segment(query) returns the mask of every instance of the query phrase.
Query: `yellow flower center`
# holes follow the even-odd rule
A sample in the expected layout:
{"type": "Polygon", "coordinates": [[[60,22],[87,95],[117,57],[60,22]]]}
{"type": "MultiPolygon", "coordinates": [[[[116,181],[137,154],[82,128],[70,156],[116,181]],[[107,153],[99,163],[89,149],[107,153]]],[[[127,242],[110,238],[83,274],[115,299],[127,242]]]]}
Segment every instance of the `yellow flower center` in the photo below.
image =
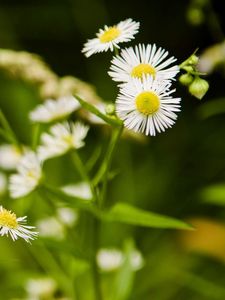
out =
{"type": "Polygon", "coordinates": [[[73,136],[68,134],[69,135],[65,135],[62,137],[63,139],[67,144],[71,146],[72,144],[73,146],[73,136]]]}
{"type": "Polygon", "coordinates": [[[111,41],[115,39],[120,35],[121,31],[115,26],[111,27],[109,27],[109,29],[104,32],[99,38],[101,43],[106,43],[111,41]]]}
{"type": "Polygon", "coordinates": [[[160,104],[160,100],[158,96],[158,95],[153,92],[147,91],[141,93],[137,96],[135,101],[137,109],[139,112],[145,115],[150,115],[154,113],[159,110],[160,104]]]}
{"type": "Polygon", "coordinates": [[[131,76],[134,77],[142,78],[144,74],[148,75],[152,75],[154,78],[156,74],[156,72],[155,68],[148,64],[140,63],[142,64],[140,64],[136,66],[132,69],[131,76]]]}
{"type": "Polygon", "coordinates": [[[10,211],[7,210],[3,208],[0,212],[0,227],[2,226],[7,227],[12,229],[16,229],[18,226],[18,224],[17,219],[15,214],[10,211]]]}

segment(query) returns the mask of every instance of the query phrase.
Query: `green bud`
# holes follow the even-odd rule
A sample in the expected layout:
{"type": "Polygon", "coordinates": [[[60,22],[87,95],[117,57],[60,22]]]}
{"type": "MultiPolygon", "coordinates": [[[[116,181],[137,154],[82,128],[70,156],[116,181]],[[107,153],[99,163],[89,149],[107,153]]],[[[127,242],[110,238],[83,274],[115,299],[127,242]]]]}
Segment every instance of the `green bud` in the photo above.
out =
{"type": "Polygon", "coordinates": [[[105,111],[107,115],[114,115],[115,113],[115,105],[113,104],[107,104],[105,108],[105,111]]]}
{"type": "Polygon", "coordinates": [[[191,65],[196,65],[198,62],[199,59],[194,53],[189,59],[188,63],[191,65]]]}
{"type": "Polygon", "coordinates": [[[184,66],[181,68],[189,73],[193,72],[194,70],[195,69],[191,66],[184,66]]]}
{"type": "Polygon", "coordinates": [[[204,95],[205,95],[209,88],[209,85],[207,81],[203,79],[199,78],[201,77],[196,77],[192,83],[191,83],[189,87],[189,91],[192,95],[201,100],[204,95]]]}
{"type": "Polygon", "coordinates": [[[193,79],[193,76],[187,73],[185,74],[184,74],[179,77],[179,81],[182,85],[187,86],[188,86],[192,83],[193,79]]]}
{"type": "Polygon", "coordinates": [[[204,15],[201,9],[193,7],[194,8],[189,9],[188,14],[187,12],[187,17],[188,21],[193,25],[197,25],[195,26],[202,24],[204,20],[204,15]]]}

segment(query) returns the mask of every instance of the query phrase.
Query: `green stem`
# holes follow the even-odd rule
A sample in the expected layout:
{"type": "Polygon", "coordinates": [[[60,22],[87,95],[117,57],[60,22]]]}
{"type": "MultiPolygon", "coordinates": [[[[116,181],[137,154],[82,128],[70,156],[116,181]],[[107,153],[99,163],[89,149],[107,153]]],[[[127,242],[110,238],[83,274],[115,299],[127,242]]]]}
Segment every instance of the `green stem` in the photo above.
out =
{"type": "MultiPolygon", "coordinates": [[[[9,123],[5,117],[1,109],[0,111],[0,123],[1,123],[3,128],[5,132],[4,136],[6,137],[7,135],[9,136],[8,139],[9,140],[18,147],[20,147],[20,145],[10,125],[9,124],[9,123]]],[[[1,129],[1,135],[3,131],[1,129]]]]}
{"type": "Polygon", "coordinates": [[[94,114],[103,120],[107,123],[113,126],[121,126],[122,122],[122,121],[115,117],[110,117],[102,113],[94,106],[80,98],[78,95],[74,95],[74,97],[78,100],[82,107],[89,111],[90,112],[94,114]]]}
{"type": "Polygon", "coordinates": [[[100,275],[98,269],[96,258],[97,253],[99,246],[99,239],[100,235],[99,231],[100,223],[99,219],[93,218],[93,252],[92,263],[93,281],[95,292],[95,296],[96,300],[101,300],[104,298],[102,297],[101,284],[100,275]]]}
{"type": "Polygon", "coordinates": [[[108,177],[111,165],[113,155],[115,148],[116,145],[121,135],[123,128],[123,126],[118,127],[120,128],[113,128],[113,130],[112,134],[106,154],[102,164],[100,167],[98,172],[95,177],[94,182],[96,185],[103,179],[103,184],[101,194],[99,198],[99,203],[98,203],[100,208],[102,207],[104,202],[107,189],[108,179],[108,177]]]}
{"type": "Polygon", "coordinates": [[[35,247],[30,247],[28,248],[33,256],[41,267],[44,269],[47,274],[51,274],[51,276],[57,280],[60,285],[62,289],[66,294],[69,292],[71,296],[74,296],[74,291],[73,286],[74,285],[70,284],[70,280],[69,275],[67,275],[65,271],[58,263],[51,253],[40,240],[39,240],[38,244],[37,241],[35,247]]]}
{"type": "Polygon", "coordinates": [[[96,196],[95,190],[93,185],[90,179],[85,166],[80,157],[77,151],[75,150],[71,152],[71,156],[72,160],[82,179],[89,184],[92,193],[92,197],[95,198],[96,196]]]}
{"type": "Polygon", "coordinates": [[[40,133],[40,124],[38,123],[36,124],[34,124],[32,132],[32,149],[35,150],[36,150],[36,148],[38,144],[40,133]]]}

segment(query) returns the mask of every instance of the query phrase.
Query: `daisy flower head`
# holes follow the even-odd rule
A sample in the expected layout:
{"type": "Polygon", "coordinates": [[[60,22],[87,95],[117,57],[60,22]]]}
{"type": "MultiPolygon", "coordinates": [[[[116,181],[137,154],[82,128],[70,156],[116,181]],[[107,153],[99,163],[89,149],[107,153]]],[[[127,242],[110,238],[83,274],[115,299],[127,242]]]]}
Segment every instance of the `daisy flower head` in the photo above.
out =
{"type": "Polygon", "coordinates": [[[9,171],[16,169],[17,166],[22,156],[23,155],[21,150],[17,147],[14,145],[8,144],[4,144],[0,146],[0,168],[9,171]]]}
{"type": "Polygon", "coordinates": [[[18,239],[18,237],[19,237],[23,238],[26,242],[30,242],[30,240],[32,240],[36,237],[38,233],[33,231],[32,230],[36,227],[25,225],[27,216],[17,218],[16,214],[0,206],[0,236],[2,236],[6,235],[6,236],[10,235],[13,240],[14,241],[18,239]]]}
{"type": "Polygon", "coordinates": [[[117,25],[111,26],[104,25],[104,29],[100,29],[98,33],[97,32],[97,37],[93,39],[90,39],[86,42],[82,51],[85,55],[87,57],[91,56],[93,54],[110,50],[111,51],[113,51],[114,47],[116,48],[120,48],[118,44],[123,42],[127,42],[133,39],[135,34],[138,33],[139,26],[140,26],[139,22],[136,22],[129,18],[129,19],[119,22],[117,25]]]}
{"type": "Polygon", "coordinates": [[[50,133],[43,133],[41,136],[41,144],[38,148],[38,155],[41,161],[57,156],[61,155],[65,153],[71,149],[79,149],[85,145],[84,138],[86,137],[89,127],[79,122],[74,123],[70,122],[65,122],[63,123],[58,123],[54,125],[50,128],[50,133]]]}
{"type": "Polygon", "coordinates": [[[174,98],[170,95],[176,90],[169,90],[171,83],[168,81],[163,81],[155,79],[151,76],[147,75],[142,79],[134,78],[128,83],[122,87],[116,101],[116,111],[118,115],[124,122],[126,128],[148,135],[155,136],[157,132],[165,131],[165,129],[172,126],[177,118],[176,112],[180,111],[180,98],[174,98]]]}
{"type": "Polygon", "coordinates": [[[16,174],[11,175],[9,179],[9,189],[10,195],[13,199],[14,198],[22,197],[28,194],[35,189],[38,185],[41,179],[42,175],[41,165],[40,162],[35,153],[30,151],[25,154],[21,159],[18,165],[17,170],[18,173],[16,174]]]}
{"type": "Polygon", "coordinates": [[[151,44],[146,45],[142,44],[139,44],[134,47],[131,47],[123,49],[120,54],[114,57],[111,62],[112,64],[108,73],[114,81],[119,82],[126,83],[132,78],[143,78],[143,76],[150,75],[155,78],[156,76],[161,79],[169,80],[174,78],[179,71],[178,65],[173,66],[169,66],[177,60],[173,57],[167,58],[169,52],[161,48],[157,48],[155,44],[151,45],[151,44]]]}
{"type": "Polygon", "coordinates": [[[80,105],[78,101],[72,96],[64,96],[66,97],[61,97],[56,100],[51,99],[47,99],[44,103],[37,106],[34,110],[30,112],[29,117],[31,121],[36,122],[43,123],[47,123],[63,118],[67,116],[79,108],[80,108],[80,105]]]}

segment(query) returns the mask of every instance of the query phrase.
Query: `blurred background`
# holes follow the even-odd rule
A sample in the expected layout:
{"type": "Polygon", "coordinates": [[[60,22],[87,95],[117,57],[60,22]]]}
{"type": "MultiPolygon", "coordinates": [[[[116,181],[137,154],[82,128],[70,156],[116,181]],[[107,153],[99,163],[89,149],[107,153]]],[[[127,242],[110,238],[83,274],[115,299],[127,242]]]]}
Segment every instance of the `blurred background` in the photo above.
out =
{"type": "MultiPolygon", "coordinates": [[[[177,300],[225,300],[225,117],[225,92],[224,88],[225,62],[224,22],[225,18],[222,1],[216,0],[169,1],[162,0],[154,1],[53,0],[27,1],[0,0],[0,48],[29,52],[39,55],[59,77],[73,76],[94,86],[97,95],[106,101],[114,102],[119,90],[107,74],[112,56],[110,52],[91,56],[88,60],[80,51],[88,38],[93,38],[96,32],[105,24],[112,25],[128,18],[141,22],[140,30],[134,41],[124,46],[140,43],[153,43],[166,49],[181,62],[191,55],[197,48],[200,56],[199,68],[208,74],[206,78],[210,84],[210,89],[204,98],[200,101],[191,96],[183,86],[176,82],[176,95],[182,98],[182,108],[175,126],[154,138],[144,138],[128,135],[123,137],[118,146],[113,163],[113,168],[117,174],[110,184],[108,198],[109,206],[117,200],[132,203],[138,207],[184,220],[191,224],[197,229],[193,232],[153,229],[112,224],[104,224],[101,229],[101,247],[122,249],[126,252],[126,240],[130,240],[143,255],[143,266],[130,277],[122,274],[120,270],[102,274],[105,299],[118,300],[177,300]],[[113,295],[111,282],[119,291],[125,285],[126,292],[113,295]]],[[[84,224],[88,224],[88,217],[77,211],[78,219],[73,229],[67,229],[65,241],[44,236],[30,246],[21,241],[14,243],[5,237],[0,238],[1,257],[0,262],[0,290],[2,299],[72,299],[95,300],[87,266],[84,260],[72,258],[71,249],[76,252],[76,244],[83,251],[88,251],[91,237],[80,230],[84,224]],[[73,278],[76,289],[76,295],[71,296],[70,289],[67,285],[69,278],[73,278]],[[68,270],[60,270],[68,263],[68,270]],[[34,292],[35,288],[43,293],[34,292]]],[[[27,116],[28,112],[43,99],[32,85],[4,69],[0,53],[0,106],[5,115],[22,143],[29,145],[32,134],[32,128],[27,116]]],[[[0,200],[2,205],[28,215],[31,224],[36,224],[40,218],[45,218],[53,215],[51,208],[40,195],[32,195],[24,200],[10,200],[7,193],[2,193],[0,200]]],[[[67,157],[51,160],[46,167],[49,182],[63,185],[70,181],[74,174],[67,171],[69,164],[67,157]]],[[[100,125],[94,125],[88,136],[87,145],[81,154],[85,161],[97,146],[106,142],[107,135],[100,125]]],[[[2,138],[1,145],[6,142],[2,138]]]]}

